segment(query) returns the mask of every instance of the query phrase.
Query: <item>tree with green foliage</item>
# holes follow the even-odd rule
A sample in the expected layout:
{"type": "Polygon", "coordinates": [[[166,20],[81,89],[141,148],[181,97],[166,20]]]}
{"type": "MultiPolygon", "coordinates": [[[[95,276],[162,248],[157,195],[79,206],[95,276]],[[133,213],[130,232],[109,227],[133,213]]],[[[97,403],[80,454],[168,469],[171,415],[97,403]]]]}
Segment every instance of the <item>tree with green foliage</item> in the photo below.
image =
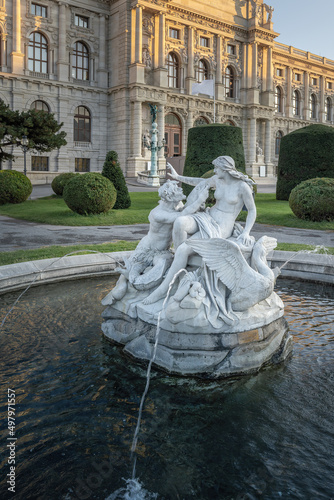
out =
{"type": "Polygon", "coordinates": [[[115,188],[117,193],[117,197],[116,202],[113,209],[125,209],[131,207],[131,201],[127,186],[126,185],[125,179],[118,160],[118,156],[117,152],[113,151],[109,151],[106,156],[106,158],[103,166],[102,175],[107,178],[111,181],[115,188]]]}
{"type": "Polygon", "coordinates": [[[15,161],[15,156],[5,149],[9,146],[20,146],[23,135],[28,137],[28,149],[41,153],[48,152],[67,144],[65,139],[66,133],[60,130],[63,124],[59,124],[55,119],[53,114],[43,111],[30,110],[21,112],[17,111],[12,111],[0,98],[0,162],[8,160],[15,161]]]}
{"type": "MultiPolygon", "coordinates": [[[[190,129],[188,133],[188,140],[187,151],[183,176],[200,177],[213,168],[212,161],[219,156],[230,156],[234,159],[237,170],[245,173],[245,160],[242,133],[242,128],[221,124],[209,124],[195,127],[190,129]]],[[[184,193],[187,194],[192,190],[191,186],[183,184],[184,193]]]]}
{"type": "Polygon", "coordinates": [[[277,200],[288,200],[292,189],[303,181],[308,179],[319,178],[334,178],[334,128],[319,124],[313,124],[294,131],[283,137],[281,141],[277,176],[276,195],[277,200]]]}

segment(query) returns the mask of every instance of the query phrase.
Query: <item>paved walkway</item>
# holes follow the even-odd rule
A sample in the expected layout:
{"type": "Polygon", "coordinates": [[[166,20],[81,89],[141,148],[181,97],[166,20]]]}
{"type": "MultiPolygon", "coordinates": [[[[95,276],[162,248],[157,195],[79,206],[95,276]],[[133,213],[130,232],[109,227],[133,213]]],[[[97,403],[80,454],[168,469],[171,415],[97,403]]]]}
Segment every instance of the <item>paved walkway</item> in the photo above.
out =
{"type": "MultiPolygon", "coordinates": [[[[89,244],[111,242],[119,240],[136,241],[142,238],[148,231],[148,224],[141,224],[129,226],[58,226],[24,221],[0,215],[0,251],[11,251],[19,249],[35,249],[43,246],[89,244]]],[[[319,231],[255,224],[251,234],[257,239],[265,234],[277,238],[279,243],[300,243],[314,245],[322,245],[334,247],[334,231],[319,231]]],[[[52,194],[51,185],[34,186],[31,198],[34,199],[52,194]]],[[[129,191],[150,191],[158,189],[139,185],[134,181],[128,181],[129,191]]],[[[259,185],[259,192],[275,192],[275,184],[262,181],[259,185]]]]}

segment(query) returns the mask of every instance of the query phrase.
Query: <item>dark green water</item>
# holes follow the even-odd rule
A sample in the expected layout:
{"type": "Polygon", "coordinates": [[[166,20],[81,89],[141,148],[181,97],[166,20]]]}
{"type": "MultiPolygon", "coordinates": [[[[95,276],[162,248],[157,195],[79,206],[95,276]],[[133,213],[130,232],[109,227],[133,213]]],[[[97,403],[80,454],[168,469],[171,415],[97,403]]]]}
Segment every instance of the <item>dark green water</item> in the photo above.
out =
{"type": "MultiPolygon", "coordinates": [[[[238,381],[207,383],[191,379],[181,379],[154,372],[143,415],[138,452],[137,475],[146,489],[165,499],[224,499],[228,500],[265,499],[334,499],[334,326],[334,288],[281,280],[278,284],[294,340],[293,356],[282,365],[238,381]]],[[[131,477],[130,449],[147,371],[125,356],[103,337],[100,329],[102,307],[99,302],[111,287],[110,279],[98,279],[37,287],[30,290],[19,302],[0,333],[1,365],[1,456],[0,499],[103,499],[124,485],[123,478],[131,477]],[[7,491],[6,476],[8,474],[7,388],[16,390],[16,495],[7,491]]],[[[1,297],[0,320],[19,294],[13,293],[1,297]]]]}

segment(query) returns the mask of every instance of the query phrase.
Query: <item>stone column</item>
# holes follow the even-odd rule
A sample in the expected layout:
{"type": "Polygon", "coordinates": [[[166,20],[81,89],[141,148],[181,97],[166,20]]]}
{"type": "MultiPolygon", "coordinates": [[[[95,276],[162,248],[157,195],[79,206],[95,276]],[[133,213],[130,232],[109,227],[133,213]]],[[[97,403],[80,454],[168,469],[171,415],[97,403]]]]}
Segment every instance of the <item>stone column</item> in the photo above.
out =
{"type": "Polygon", "coordinates": [[[250,121],[250,133],[249,154],[249,160],[251,165],[256,162],[256,118],[251,118],[250,121]]]}
{"type": "Polygon", "coordinates": [[[194,68],[194,31],[192,27],[188,27],[188,61],[187,65],[186,88],[186,92],[191,95],[192,90],[192,86],[195,81],[194,68]]]}
{"type": "Polygon", "coordinates": [[[217,35],[217,52],[216,59],[217,63],[216,72],[216,84],[222,84],[222,37],[219,35],[217,35]]]}
{"type": "Polygon", "coordinates": [[[99,49],[98,70],[97,68],[98,76],[98,83],[100,87],[106,88],[108,85],[108,77],[106,67],[106,16],[103,14],[99,14],[99,31],[100,29],[99,38],[99,49]]]}
{"type": "Polygon", "coordinates": [[[257,79],[258,59],[258,47],[257,43],[253,43],[252,48],[252,86],[253,88],[257,88],[257,83],[258,85],[257,79]]]}
{"type": "MultiPolygon", "coordinates": [[[[158,128],[158,143],[159,147],[161,145],[165,135],[164,128],[165,108],[163,105],[159,105],[158,108],[157,120],[158,128]]],[[[164,159],[164,148],[161,148],[158,152],[158,159],[164,159]]]]}
{"type": "Polygon", "coordinates": [[[158,68],[159,64],[159,16],[155,14],[154,21],[154,28],[153,49],[153,56],[152,61],[153,69],[154,69],[158,68]]]}
{"type": "Polygon", "coordinates": [[[20,0],[13,0],[13,51],[11,55],[12,72],[18,74],[23,74],[24,68],[24,55],[21,51],[21,4],[20,0]]]}
{"type": "Polygon", "coordinates": [[[285,112],[287,117],[292,117],[292,85],[291,87],[292,81],[292,71],[290,67],[286,68],[286,74],[287,88],[286,103],[285,112]]]}
{"type": "Polygon", "coordinates": [[[270,92],[273,91],[273,74],[272,55],[272,47],[268,47],[267,54],[267,85],[266,90],[270,92]]]}
{"type": "Polygon", "coordinates": [[[58,36],[59,40],[58,45],[58,60],[57,64],[58,80],[64,81],[68,80],[69,73],[69,69],[68,56],[66,53],[66,4],[63,2],[59,2],[59,27],[58,36]]]}
{"type": "Polygon", "coordinates": [[[159,68],[164,67],[165,63],[165,14],[161,12],[159,22],[159,68]]]}
{"type": "Polygon", "coordinates": [[[132,148],[132,152],[134,157],[142,157],[142,103],[139,101],[135,101],[133,104],[133,111],[132,134],[133,134],[132,141],[133,141],[132,148]]]}
{"type": "Polygon", "coordinates": [[[309,84],[309,75],[307,71],[305,71],[304,74],[304,110],[303,115],[305,120],[309,120],[310,118],[310,107],[309,84]]]}
{"type": "Polygon", "coordinates": [[[137,5],[136,10],[136,25],[135,29],[136,29],[135,33],[136,33],[135,54],[135,63],[142,63],[142,7],[137,5]]]}
{"type": "Polygon", "coordinates": [[[266,120],[265,125],[265,142],[264,149],[265,159],[265,163],[267,164],[271,163],[271,122],[270,120],[266,120]]]}
{"type": "Polygon", "coordinates": [[[320,100],[319,115],[319,119],[320,123],[324,123],[326,122],[325,109],[325,79],[322,75],[320,78],[320,100]]]}
{"type": "Polygon", "coordinates": [[[5,71],[7,68],[7,52],[6,48],[7,44],[7,34],[3,33],[1,35],[1,63],[2,71],[5,71]]]}

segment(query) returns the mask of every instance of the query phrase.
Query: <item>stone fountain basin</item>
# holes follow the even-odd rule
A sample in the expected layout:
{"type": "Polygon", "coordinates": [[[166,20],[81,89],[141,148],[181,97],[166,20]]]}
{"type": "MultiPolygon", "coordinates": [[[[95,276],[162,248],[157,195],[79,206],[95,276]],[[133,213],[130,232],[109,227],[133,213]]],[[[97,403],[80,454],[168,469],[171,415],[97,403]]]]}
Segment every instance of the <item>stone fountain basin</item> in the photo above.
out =
{"type": "MultiPolygon", "coordinates": [[[[280,298],[274,292],[269,298],[245,312],[236,313],[239,320],[232,325],[223,324],[221,328],[215,329],[201,322],[201,317],[186,321],[176,325],[167,320],[162,312],[161,316],[158,342],[154,365],[170,373],[181,375],[192,375],[209,378],[227,377],[255,373],[266,365],[283,361],[291,351],[292,338],[288,332],[288,325],[284,317],[284,307],[280,298]]],[[[162,302],[153,305],[142,305],[143,296],[134,290],[127,293],[123,300],[107,307],[102,315],[106,321],[102,324],[102,332],[109,339],[124,346],[124,352],[138,359],[149,361],[152,357],[157,329],[158,315],[157,311],[162,309],[162,302]]]]}

